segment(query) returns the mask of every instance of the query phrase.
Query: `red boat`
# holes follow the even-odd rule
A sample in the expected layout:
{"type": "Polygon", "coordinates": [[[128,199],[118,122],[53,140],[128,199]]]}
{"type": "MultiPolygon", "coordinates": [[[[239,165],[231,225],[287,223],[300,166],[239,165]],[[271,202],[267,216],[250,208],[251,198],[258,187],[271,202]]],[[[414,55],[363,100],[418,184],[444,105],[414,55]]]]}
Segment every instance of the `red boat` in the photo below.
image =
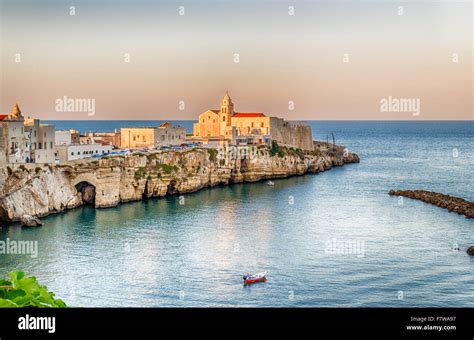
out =
{"type": "Polygon", "coordinates": [[[243,275],[244,284],[249,284],[259,282],[265,282],[266,280],[267,271],[253,275],[247,274],[244,276],[243,275]]]}

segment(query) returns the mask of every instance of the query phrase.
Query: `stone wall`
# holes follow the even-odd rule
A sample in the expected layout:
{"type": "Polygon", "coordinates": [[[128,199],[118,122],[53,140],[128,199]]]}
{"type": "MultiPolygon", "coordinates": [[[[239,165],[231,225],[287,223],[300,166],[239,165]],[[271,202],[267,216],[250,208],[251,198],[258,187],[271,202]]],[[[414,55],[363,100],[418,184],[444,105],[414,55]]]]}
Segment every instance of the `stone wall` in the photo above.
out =
{"type": "Polygon", "coordinates": [[[284,121],[283,119],[272,117],[270,119],[271,130],[270,131],[272,139],[277,141],[280,144],[302,149],[305,150],[313,150],[313,140],[311,128],[307,125],[302,123],[295,123],[284,121]]]}

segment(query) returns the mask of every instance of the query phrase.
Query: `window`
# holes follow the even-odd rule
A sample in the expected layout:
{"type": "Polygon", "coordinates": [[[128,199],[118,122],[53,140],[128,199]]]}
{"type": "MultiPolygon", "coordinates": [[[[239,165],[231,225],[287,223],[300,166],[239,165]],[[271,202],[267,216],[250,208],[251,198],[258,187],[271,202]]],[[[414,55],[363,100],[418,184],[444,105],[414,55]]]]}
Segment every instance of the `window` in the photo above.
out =
{"type": "Polygon", "coordinates": [[[50,149],[53,149],[53,143],[51,140],[50,145],[50,149]]]}
{"type": "Polygon", "coordinates": [[[71,156],[75,155],[74,154],[74,152],[71,152],[71,156]]]}
{"type": "Polygon", "coordinates": [[[251,125],[252,129],[254,126],[254,122],[252,122],[251,125]]]}
{"type": "Polygon", "coordinates": [[[264,127],[264,123],[262,121],[261,123],[261,127],[263,128],[264,127]]]}
{"type": "Polygon", "coordinates": [[[225,122],[226,121],[226,117],[224,115],[222,121],[225,122]]]}

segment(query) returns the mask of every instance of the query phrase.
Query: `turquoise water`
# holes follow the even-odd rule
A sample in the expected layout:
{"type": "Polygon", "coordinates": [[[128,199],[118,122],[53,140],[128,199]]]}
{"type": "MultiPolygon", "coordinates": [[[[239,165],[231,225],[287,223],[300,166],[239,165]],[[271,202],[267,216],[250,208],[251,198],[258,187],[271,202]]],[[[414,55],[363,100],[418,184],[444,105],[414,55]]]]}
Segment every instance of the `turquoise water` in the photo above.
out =
{"type": "Polygon", "coordinates": [[[264,183],[244,184],[208,189],[185,196],[183,205],[176,196],[124,204],[116,208],[97,210],[85,207],[45,218],[43,228],[30,229],[11,226],[0,229],[0,239],[38,240],[38,258],[25,255],[0,255],[1,276],[18,267],[36,276],[71,306],[286,306],[308,307],[411,306],[474,306],[474,258],[466,255],[465,249],[474,243],[474,221],[421,202],[406,199],[402,202],[386,193],[391,189],[421,188],[454,195],[473,200],[474,131],[472,122],[310,122],[316,138],[325,140],[328,133],[335,132],[336,140],[361,156],[361,163],[348,165],[319,174],[276,180],[274,187],[264,183]],[[268,270],[268,282],[242,287],[242,274],[268,270]],[[358,246],[336,254],[327,246],[337,241],[358,246]],[[457,243],[461,251],[452,250],[457,243]]]}

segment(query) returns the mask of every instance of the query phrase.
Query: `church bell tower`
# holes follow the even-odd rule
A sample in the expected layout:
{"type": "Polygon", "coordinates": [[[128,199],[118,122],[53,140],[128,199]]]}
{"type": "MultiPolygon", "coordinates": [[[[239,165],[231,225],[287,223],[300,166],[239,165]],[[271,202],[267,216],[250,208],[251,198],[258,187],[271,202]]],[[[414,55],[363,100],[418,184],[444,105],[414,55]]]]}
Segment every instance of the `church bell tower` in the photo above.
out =
{"type": "Polygon", "coordinates": [[[220,123],[220,134],[222,135],[226,135],[227,127],[231,127],[231,118],[234,113],[234,106],[232,100],[229,95],[227,91],[226,92],[226,93],[223,99],[222,99],[220,111],[219,115],[220,123]]]}

